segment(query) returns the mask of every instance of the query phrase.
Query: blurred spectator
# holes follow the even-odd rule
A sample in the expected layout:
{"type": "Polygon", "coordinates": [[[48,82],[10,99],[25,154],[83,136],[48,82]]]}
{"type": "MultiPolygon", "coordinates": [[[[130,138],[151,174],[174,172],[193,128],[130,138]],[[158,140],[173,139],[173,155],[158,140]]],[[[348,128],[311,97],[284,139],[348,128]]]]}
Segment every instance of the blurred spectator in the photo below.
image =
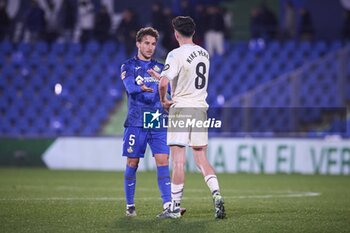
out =
{"type": "Polygon", "coordinates": [[[122,19],[120,23],[116,33],[119,41],[123,43],[124,43],[128,56],[129,56],[133,53],[135,45],[135,39],[136,33],[140,26],[139,25],[138,20],[134,12],[131,8],[128,8],[122,12],[122,19]]]}
{"type": "Polygon", "coordinates": [[[100,42],[103,42],[109,39],[110,38],[111,20],[111,19],[106,6],[104,5],[102,5],[99,11],[96,15],[95,24],[94,28],[95,36],[100,42]]]}
{"type": "Polygon", "coordinates": [[[208,51],[210,55],[212,55],[216,53],[219,55],[223,55],[224,51],[224,41],[225,25],[223,17],[221,10],[218,6],[214,5],[209,5],[207,9],[207,18],[206,31],[204,36],[206,48],[208,51]]]}
{"type": "Polygon", "coordinates": [[[223,8],[223,12],[225,25],[225,38],[229,40],[230,38],[231,40],[231,34],[234,29],[233,18],[233,13],[230,9],[226,8],[223,8]]]}
{"type": "Polygon", "coordinates": [[[261,20],[262,20],[264,34],[266,39],[272,39],[276,38],[277,34],[277,29],[278,23],[276,15],[268,6],[264,0],[260,7],[261,16],[261,20]]]}
{"type": "Polygon", "coordinates": [[[25,15],[25,20],[24,25],[25,31],[24,40],[27,42],[35,42],[35,41],[43,39],[46,31],[45,32],[46,27],[45,14],[44,10],[41,8],[36,0],[32,0],[30,6],[25,15]]]}
{"type": "Polygon", "coordinates": [[[10,31],[10,25],[11,21],[6,9],[6,2],[3,0],[1,0],[0,3],[0,40],[3,40],[9,37],[10,31]]]}
{"type": "Polygon", "coordinates": [[[345,17],[343,25],[343,39],[345,40],[349,40],[350,38],[350,10],[347,10],[345,13],[345,17]]]}
{"type": "Polygon", "coordinates": [[[93,37],[94,23],[95,17],[94,19],[95,14],[94,10],[94,6],[91,0],[79,0],[78,7],[78,15],[79,29],[81,36],[80,35],[80,40],[83,44],[84,43],[92,39],[93,37]]]}
{"type": "Polygon", "coordinates": [[[288,1],[286,4],[285,9],[285,14],[283,30],[283,37],[287,39],[292,38],[294,38],[296,34],[296,12],[294,6],[292,2],[288,1]]]}
{"type": "Polygon", "coordinates": [[[151,24],[153,28],[157,29],[159,33],[158,44],[154,57],[158,58],[163,57],[165,56],[168,51],[167,52],[165,48],[163,45],[165,41],[165,45],[167,41],[163,38],[168,36],[167,34],[168,30],[168,26],[165,18],[163,6],[161,2],[157,1],[152,4],[151,9],[151,24]]]}
{"type": "Polygon", "coordinates": [[[204,5],[202,4],[198,4],[195,6],[195,10],[194,19],[196,23],[196,31],[194,36],[194,40],[196,44],[203,46],[204,46],[204,37],[206,25],[207,15],[206,9],[204,5]]]}
{"type": "Polygon", "coordinates": [[[51,42],[55,41],[59,34],[59,30],[58,15],[62,4],[62,0],[41,0],[40,2],[42,7],[45,12],[46,24],[46,41],[51,42]]]}
{"type": "Polygon", "coordinates": [[[155,54],[155,58],[159,59],[163,59],[166,57],[167,53],[179,46],[178,45],[178,43],[175,38],[172,24],[172,20],[174,16],[172,9],[169,7],[165,7],[160,3],[158,2],[152,6],[152,26],[158,30],[159,32],[159,36],[157,49],[155,54]]]}
{"type": "Polygon", "coordinates": [[[192,10],[190,4],[188,0],[180,0],[180,15],[187,16],[191,16],[193,11],[192,10]]]}
{"type": "Polygon", "coordinates": [[[73,34],[76,26],[77,20],[77,4],[76,0],[63,0],[59,14],[59,16],[61,23],[61,27],[62,31],[63,41],[68,42],[72,41],[73,39],[73,34]]]}
{"type": "Polygon", "coordinates": [[[163,9],[163,15],[164,19],[163,20],[165,24],[164,25],[164,33],[163,38],[161,44],[164,49],[165,47],[166,52],[168,52],[178,47],[178,44],[174,36],[172,24],[173,14],[171,8],[166,7],[166,8],[163,9]]]}
{"type": "Polygon", "coordinates": [[[165,25],[163,10],[163,6],[160,2],[156,2],[152,4],[151,9],[151,23],[152,27],[153,27],[159,31],[161,37],[163,33],[164,35],[165,27],[166,23],[165,25]]]}
{"type": "Polygon", "coordinates": [[[26,28],[25,29],[26,23],[26,18],[28,13],[28,9],[29,9],[31,5],[31,1],[12,0],[7,3],[9,7],[12,17],[13,21],[12,26],[12,40],[16,43],[24,39],[24,36],[26,28]]]}
{"type": "Polygon", "coordinates": [[[274,12],[266,5],[265,1],[258,7],[253,9],[251,13],[251,30],[252,38],[255,39],[261,38],[266,40],[267,39],[272,39],[276,38],[277,34],[277,18],[274,12]]]}
{"type": "Polygon", "coordinates": [[[302,40],[303,39],[309,40],[313,39],[314,35],[314,29],[312,20],[310,12],[306,9],[305,8],[301,8],[300,11],[300,27],[299,34],[302,40]]]}
{"type": "Polygon", "coordinates": [[[259,8],[253,8],[251,11],[250,19],[250,23],[251,35],[252,39],[255,39],[262,38],[264,33],[263,32],[263,23],[261,11],[259,8]]]}

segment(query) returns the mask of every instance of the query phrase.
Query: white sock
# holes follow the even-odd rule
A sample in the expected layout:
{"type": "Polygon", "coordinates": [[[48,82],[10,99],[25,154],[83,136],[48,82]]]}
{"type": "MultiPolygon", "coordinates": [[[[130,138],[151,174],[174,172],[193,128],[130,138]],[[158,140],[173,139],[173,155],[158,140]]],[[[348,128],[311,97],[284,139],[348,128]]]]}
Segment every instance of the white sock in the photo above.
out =
{"type": "Polygon", "coordinates": [[[171,203],[173,202],[167,202],[163,204],[163,208],[164,210],[171,206],[171,203]]]}
{"type": "Polygon", "coordinates": [[[211,192],[212,196],[213,195],[217,193],[220,193],[220,190],[217,177],[216,175],[208,175],[204,177],[204,179],[211,192]]]}
{"type": "Polygon", "coordinates": [[[179,208],[180,208],[180,203],[182,198],[183,192],[184,184],[175,184],[171,183],[171,189],[172,195],[171,193],[172,200],[172,204],[171,209],[173,210],[179,208]]]}

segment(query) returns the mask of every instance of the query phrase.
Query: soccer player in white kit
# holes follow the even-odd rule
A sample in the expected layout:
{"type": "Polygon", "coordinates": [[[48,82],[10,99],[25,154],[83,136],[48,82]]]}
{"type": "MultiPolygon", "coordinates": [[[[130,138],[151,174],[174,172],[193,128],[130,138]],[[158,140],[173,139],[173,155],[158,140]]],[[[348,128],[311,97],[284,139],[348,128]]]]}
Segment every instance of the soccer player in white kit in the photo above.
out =
{"type": "MultiPolygon", "coordinates": [[[[193,36],[195,32],[195,23],[191,17],[177,16],[172,21],[175,37],[179,44],[179,48],[172,50],[167,57],[159,85],[159,93],[161,102],[165,110],[169,110],[169,121],[176,121],[178,116],[194,115],[195,119],[205,121],[207,118],[207,111],[208,105],[206,101],[209,69],[209,54],[205,49],[193,43],[193,36]],[[169,81],[171,85],[171,93],[172,101],[168,100],[166,96],[169,81]]],[[[180,204],[184,187],[185,176],[186,146],[192,147],[195,161],[203,176],[212,194],[215,211],[215,218],[220,219],[225,218],[225,214],[224,201],[221,195],[218,180],[214,170],[210,164],[206,157],[206,153],[208,141],[208,133],[207,129],[198,130],[189,127],[181,130],[172,130],[168,129],[167,142],[171,149],[172,165],[173,170],[171,187],[172,193],[172,206],[157,216],[160,218],[180,218],[180,204]]]]}

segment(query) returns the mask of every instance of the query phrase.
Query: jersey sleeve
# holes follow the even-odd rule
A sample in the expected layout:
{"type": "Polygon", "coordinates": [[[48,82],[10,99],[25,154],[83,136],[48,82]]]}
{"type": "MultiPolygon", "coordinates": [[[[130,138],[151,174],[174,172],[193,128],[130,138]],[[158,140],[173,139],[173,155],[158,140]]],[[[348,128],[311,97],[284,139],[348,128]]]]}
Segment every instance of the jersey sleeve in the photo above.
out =
{"type": "Polygon", "coordinates": [[[167,57],[165,63],[165,65],[161,74],[161,77],[167,77],[170,81],[174,79],[179,73],[179,64],[177,59],[174,53],[175,52],[170,52],[167,57]]]}
{"type": "Polygon", "coordinates": [[[135,77],[134,70],[131,66],[127,64],[123,64],[121,67],[121,78],[128,94],[137,94],[142,92],[141,86],[137,85],[135,82],[135,77]]]}

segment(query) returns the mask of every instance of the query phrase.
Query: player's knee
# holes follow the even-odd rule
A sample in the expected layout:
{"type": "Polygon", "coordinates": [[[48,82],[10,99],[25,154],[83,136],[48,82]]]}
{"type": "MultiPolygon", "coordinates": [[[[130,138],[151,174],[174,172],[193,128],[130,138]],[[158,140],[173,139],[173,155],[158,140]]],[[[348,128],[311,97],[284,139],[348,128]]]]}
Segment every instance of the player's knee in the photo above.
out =
{"type": "Polygon", "coordinates": [[[159,166],[168,166],[169,164],[168,163],[168,159],[159,159],[161,160],[156,160],[156,165],[159,166]]]}
{"type": "Polygon", "coordinates": [[[138,157],[137,159],[135,158],[130,159],[132,158],[128,158],[127,161],[127,165],[130,167],[138,167],[139,161],[138,157]]]}
{"type": "Polygon", "coordinates": [[[169,155],[167,154],[155,154],[154,156],[156,163],[157,166],[168,166],[169,164],[169,155]]]}

